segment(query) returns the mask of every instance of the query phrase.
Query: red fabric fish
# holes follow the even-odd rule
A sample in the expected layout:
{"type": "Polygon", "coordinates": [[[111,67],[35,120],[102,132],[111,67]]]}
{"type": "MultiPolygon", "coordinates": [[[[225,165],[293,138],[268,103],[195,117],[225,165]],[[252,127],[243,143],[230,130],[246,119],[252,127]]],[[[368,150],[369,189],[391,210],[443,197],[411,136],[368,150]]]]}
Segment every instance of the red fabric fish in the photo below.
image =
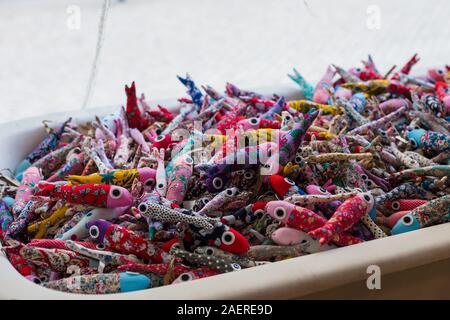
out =
{"type": "Polygon", "coordinates": [[[169,259],[170,255],[166,253],[146,239],[140,236],[134,232],[116,224],[114,224],[105,220],[97,220],[86,224],[89,229],[89,233],[91,238],[120,253],[127,254],[133,254],[140,258],[150,260],[159,263],[169,259]]]}
{"type": "Polygon", "coordinates": [[[106,208],[122,207],[131,206],[133,202],[133,198],[129,191],[124,188],[117,186],[105,184],[93,184],[71,185],[54,184],[43,182],[38,184],[34,195],[39,196],[47,196],[55,199],[59,199],[71,203],[106,208]]]}
{"type": "Polygon", "coordinates": [[[389,200],[384,203],[384,205],[387,209],[395,211],[409,211],[414,209],[428,202],[428,200],[418,199],[401,199],[399,200],[389,200]]]}
{"type": "MultiPolygon", "coordinates": [[[[300,207],[285,201],[272,201],[267,203],[265,210],[272,217],[282,222],[289,227],[307,232],[323,227],[328,221],[314,212],[306,208],[300,207]]],[[[362,240],[353,236],[346,232],[341,232],[341,233],[333,235],[331,241],[337,245],[342,246],[346,246],[362,242],[362,240]]]]}
{"type": "Polygon", "coordinates": [[[149,120],[143,116],[138,106],[136,92],[135,84],[134,80],[129,88],[126,84],[125,86],[125,90],[127,97],[126,115],[128,122],[130,128],[137,128],[141,131],[145,129],[149,126],[149,120]]]}
{"type": "Polygon", "coordinates": [[[36,265],[31,261],[20,256],[21,255],[14,254],[10,254],[9,253],[8,258],[10,262],[21,275],[25,277],[32,277],[36,276],[36,265]]]}
{"type": "Polygon", "coordinates": [[[167,109],[160,105],[157,106],[159,110],[155,110],[147,111],[147,115],[148,114],[156,120],[156,121],[161,122],[167,123],[171,122],[173,118],[173,114],[167,109]]]}
{"type": "Polygon", "coordinates": [[[370,193],[361,193],[353,197],[348,199],[341,204],[330,219],[324,225],[313,230],[307,233],[312,237],[320,239],[320,243],[323,244],[327,243],[332,240],[335,235],[340,234],[344,231],[349,229],[373,208],[374,200],[370,193]]]}
{"type": "Polygon", "coordinates": [[[401,70],[393,75],[391,79],[394,80],[398,80],[401,73],[402,74],[409,74],[413,66],[419,62],[420,58],[417,57],[417,54],[413,54],[415,55],[403,66],[401,70]]]}

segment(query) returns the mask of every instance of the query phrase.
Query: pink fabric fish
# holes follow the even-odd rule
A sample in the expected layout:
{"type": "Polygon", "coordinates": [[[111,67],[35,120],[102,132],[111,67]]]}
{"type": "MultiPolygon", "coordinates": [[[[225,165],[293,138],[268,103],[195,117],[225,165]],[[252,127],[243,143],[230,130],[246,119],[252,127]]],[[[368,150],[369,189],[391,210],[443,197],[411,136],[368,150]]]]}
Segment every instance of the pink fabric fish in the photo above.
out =
{"type": "Polygon", "coordinates": [[[411,104],[412,103],[408,101],[410,100],[398,98],[393,98],[395,99],[390,99],[383,102],[379,105],[381,109],[384,113],[390,113],[404,106],[407,106],[409,109],[409,107],[411,104]]]}
{"type": "Polygon", "coordinates": [[[166,197],[167,199],[176,203],[181,204],[187,192],[188,182],[192,175],[193,169],[193,161],[191,157],[187,155],[180,155],[176,160],[173,168],[172,173],[168,180],[167,190],[166,197]]]}
{"type": "Polygon", "coordinates": [[[34,167],[30,167],[23,172],[23,176],[21,184],[18,188],[15,198],[14,204],[12,208],[13,213],[18,216],[32,196],[34,187],[39,181],[43,179],[40,169],[34,167]]]}
{"type": "MultiPolygon", "coordinates": [[[[282,222],[288,227],[307,232],[320,228],[326,224],[327,220],[314,212],[306,208],[300,207],[285,201],[272,201],[267,203],[265,209],[267,214],[268,214],[273,218],[282,222]]],[[[362,240],[353,236],[346,232],[332,235],[332,242],[340,246],[346,246],[362,242],[362,240]]]]}
{"type": "Polygon", "coordinates": [[[361,193],[353,197],[348,199],[341,204],[331,218],[322,226],[307,233],[313,237],[320,238],[320,243],[323,244],[327,243],[332,240],[335,235],[339,234],[353,226],[357,222],[365,215],[368,214],[373,207],[374,203],[374,199],[370,193],[361,193]]]}
{"type": "Polygon", "coordinates": [[[328,104],[328,100],[330,96],[328,91],[327,90],[328,88],[332,88],[333,84],[332,82],[334,75],[335,77],[335,72],[331,66],[328,66],[328,67],[324,75],[321,79],[316,85],[313,97],[313,101],[320,104],[328,104]]]}
{"type": "Polygon", "coordinates": [[[427,72],[428,77],[434,81],[435,82],[443,82],[445,81],[444,77],[445,73],[445,68],[430,68],[427,72]]]}
{"type": "Polygon", "coordinates": [[[352,92],[351,90],[340,86],[340,87],[337,88],[335,94],[335,98],[337,98],[349,100],[352,96],[352,92]]]}

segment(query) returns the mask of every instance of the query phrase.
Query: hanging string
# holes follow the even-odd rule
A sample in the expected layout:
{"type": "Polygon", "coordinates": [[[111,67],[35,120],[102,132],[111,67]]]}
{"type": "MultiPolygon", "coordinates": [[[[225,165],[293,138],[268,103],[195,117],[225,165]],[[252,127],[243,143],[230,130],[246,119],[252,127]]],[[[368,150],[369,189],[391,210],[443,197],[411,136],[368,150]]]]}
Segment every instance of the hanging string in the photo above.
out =
{"type": "Polygon", "coordinates": [[[86,94],[82,105],[82,109],[86,108],[91,98],[94,86],[98,68],[99,60],[100,55],[104,40],[105,30],[106,21],[111,2],[111,0],[104,0],[102,8],[101,16],[98,29],[96,50],[95,55],[92,66],[87,88],[86,94]]]}

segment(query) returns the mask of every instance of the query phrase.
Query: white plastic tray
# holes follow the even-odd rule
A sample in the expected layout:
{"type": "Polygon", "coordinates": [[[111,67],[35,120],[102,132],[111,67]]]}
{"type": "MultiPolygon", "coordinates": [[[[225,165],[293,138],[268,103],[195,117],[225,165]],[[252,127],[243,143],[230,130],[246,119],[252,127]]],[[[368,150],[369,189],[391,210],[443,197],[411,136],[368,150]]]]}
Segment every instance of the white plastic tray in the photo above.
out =
{"type": "MultiPolygon", "coordinates": [[[[287,260],[271,264],[184,283],[133,292],[107,295],[81,295],[65,293],[48,289],[35,284],[21,276],[13,267],[2,253],[0,253],[0,299],[276,299],[311,298],[450,298],[450,277],[448,273],[450,265],[450,223],[368,242],[360,244],[287,260]],[[381,270],[381,290],[369,290],[366,285],[367,269],[371,265],[378,265],[381,270]]],[[[110,107],[63,113],[57,113],[43,117],[26,119],[6,124],[0,126],[0,149],[2,153],[0,160],[0,168],[14,168],[22,158],[35,147],[43,137],[42,120],[52,120],[60,122],[71,116],[77,121],[92,120],[94,114],[101,116],[118,108],[110,107]]],[[[298,98],[296,91],[288,88],[271,88],[263,92],[282,94],[289,99],[298,98]]],[[[151,106],[160,103],[176,108],[175,99],[155,102],[150,101],[151,106]]]]}

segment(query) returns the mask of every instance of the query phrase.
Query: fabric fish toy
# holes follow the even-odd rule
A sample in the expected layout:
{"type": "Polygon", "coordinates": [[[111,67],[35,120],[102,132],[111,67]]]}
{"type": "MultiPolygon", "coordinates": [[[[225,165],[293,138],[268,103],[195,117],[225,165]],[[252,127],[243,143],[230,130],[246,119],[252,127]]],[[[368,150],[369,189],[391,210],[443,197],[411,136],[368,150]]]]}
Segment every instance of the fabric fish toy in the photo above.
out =
{"type": "Polygon", "coordinates": [[[445,195],[445,196],[432,200],[414,209],[397,221],[397,223],[392,227],[391,233],[394,235],[415,230],[433,225],[441,221],[446,218],[450,215],[450,195],[445,195]]]}
{"type": "Polygon", "coordinates": [[[70,118],[64,122],[57,130],[52,130],[48,136],[43,140],[41,142],[25,159],[21,161],[17,167],[15,172],[16,176],[19,175],[27,169],[33,163],[37,160],[47,155],[51,151],[55,150],[62,135],[65,129],[68,124],[72,119],[70,118]]]}
{"type": "Polygon", "coordinates": [[[95,173],[87,176],[71,175],[67,176],[65,179],[73,184],[109,184],[124,187],[122,188],[130,189],[132,185],[134,180],[137,179],[142,183],[146,192],[150,191],[154,188],[156,179],[156,170],[151,168],[144,168],[121,170],[112,170],[105,173],[95,173]]]}
{"type": "Polygon", "coordinates": [[[287,132],[283,132],[280,138],[279,145],[280,145],[279,152],[279,164],[285,166],[288,162],[292,162],[294,160],[297,150],[301,143],[306,133],[306,132],[318,115],[319,113],[318,111],[314,111],[304,115],[304,118],[294,124],[293,128],[287,132]]]}
{"type": "Polygon", "coordinates": [[[12,208],[12,211],[16,216],[19,215],[22,210],[30,199],[33,193],[34,187],[39,181],[43,179],[41,172],[38,168],[34,167],[30,167],[24,171],[22,180],[20,185],[18,188],[15,198],[14,204],[12,208]]]}
{"type": "Polygon", "coordinates": [[[168,179],[167,184],[166,198],[171,201],[177,204],[181,204],[187,192],[188,182],[192,175],[193,169],[193,160],[188,154],[178,157],[175,163],[171,174],[168,179]]]}
{"type": "Polygon", "coordinates": [[[49,197],[53,199],[63,200],[69,203],[87,205],[103,208],[130,207],[133,202],[133,198],[129,191],[122,187],[104,184],[92,184],[72,185],[54,184],[42,182],[36,186],[35,196],[40,196],[49,197]]]}
{"type": "Polygon", "coordinates": [[[113,220],[119,217],[127,211],[128,211],[128,207],[119,207],[115,208],[96,208],[86,213],[80,221],[79,221],[70,229],[61,234],[57,235],[56,238],[63,240],[80,240],[89,237],[89,230],[86,225],[89,222],[102,219],[107,220],[113,220]]]}
{"type": "Polygon", "coordinates": [[[139,108],[137,100],[135,83],[134,80],[129,88],[126,84],[125,86],[125,90],[127,97],[126,114],[126,118],[131,129],[132,128],[137,128],[141,131],[145,129],[149,126],[149,122],[147,118],[143,116],[139,108]]]}
{"type": "Polygon", "coordinates": [[[245,191],[239,192],[238,188],[232,187],[234,188],[229,188],[223,191],[218,194],[205,205],[198,213],[201,214],[205,214],[209,216],[222,216],[224,212],[226,212],[234,209],[238,209],[246,205],[250,197],[250,193],[245,191]]]}
{"type": "Polygon", "coordinates": [[[349,229],[365,215],[370,213],[374,206],[374,199],[370,193],[361,193],[356,196],[348,199],[341,204],[331,218],[322,226],[307,233],[314,237],[319,238],[320,243],[323,244],[327,243],[332,240],[333,236],[349,229]]]}
{"type": "MultiPolygon", "coordinates": [[[[306,208],[295,206],[295,205],[285,201],[269,201],[265,208],[267,214],[268,214],[273,218],[282,222],[288,227],[304,231],[309,233],[311,231],[321,227],[328,223],[326,219],[306,208]]],[[[332,235],[332,242],[339,246],[346,246],[362,242],[364,241],[355,237],[344,231],[341,233],[332,235]]]]}
{"type": "Polygon", "coordinates": [[[149,241],[149,240],[142,237],[130,230],[119,225],[101,219],[89,222],[85,225],[89,228],[89,234],[92,239],[99,243],[101,243],[117,252],[124,254],[133,254],[142,259],[148,259],[154,262],[160,263],[161,262],[167,262],[171,257],[149,241]]]}
{"type": "Polygon", "coordinates": [[[151,281],[147,276],[131,272],[121,272],[119,273],[100,273],[96,274],[75,276],[47,282],[42,284],[44,287],[65,292],[80,294],[107,294],[123,292],[128,292],[142,290],[151,287],[151,281]]]}
{"type": "Polygon", "coordinates": [[[284,246],[291,245],[302,245],[302,251],[308,253],[314,253],[329,250],[335,248],[335,246],[331,244],[321,245],[318,240],[315,239],[306,233],[300,230],[292,228],[286,227],[282,227],[277,229],[271,234],[271,238],[276,244],[284,246]]]}
{"type": "Polygon", "coordinates": [[[415,129],[407,132],[407,137],[410,141],[411,145],[414,149],[421,148],[426,152],[435,153],[450,152],[450,136],[438,132],[432,131],[427,131],[423,129],[415,129]]]}
{"type": "Polygon", "coordinates": [[[335,75],[335,70],[330,66],[329,65],[325,73],[321,79],[317,84],[315,88],[313,97],[313,101],[320,104],[328,104],[328,100],[330,97],[330,93],[326,90],[331,89],[332,89],[333,85],[332,81],[335,75]]]}
{"type": "Polygon", "coordinates": [[[240,233],[234,229],[222,223],[218,221],[214,223],[214,229],[207,230],[190,225],[183,240],[184,245],[188,250],[192,250],[199,246],[209,245],[213,245],[227,252],[238,254],[244,254],[249,251],[250,246],[248,240],[240,233]]]}
{"type": "Polygon", "coordinates": [[[286,198],[295,194],[305,195],[304,191],[297,186],[296,186],[295,182],[288,178],[284,177],[280,175],[273,175],[269,177],[269,182],[271,187],[276,193],[279,198],[282,199],[286,198]]]}

